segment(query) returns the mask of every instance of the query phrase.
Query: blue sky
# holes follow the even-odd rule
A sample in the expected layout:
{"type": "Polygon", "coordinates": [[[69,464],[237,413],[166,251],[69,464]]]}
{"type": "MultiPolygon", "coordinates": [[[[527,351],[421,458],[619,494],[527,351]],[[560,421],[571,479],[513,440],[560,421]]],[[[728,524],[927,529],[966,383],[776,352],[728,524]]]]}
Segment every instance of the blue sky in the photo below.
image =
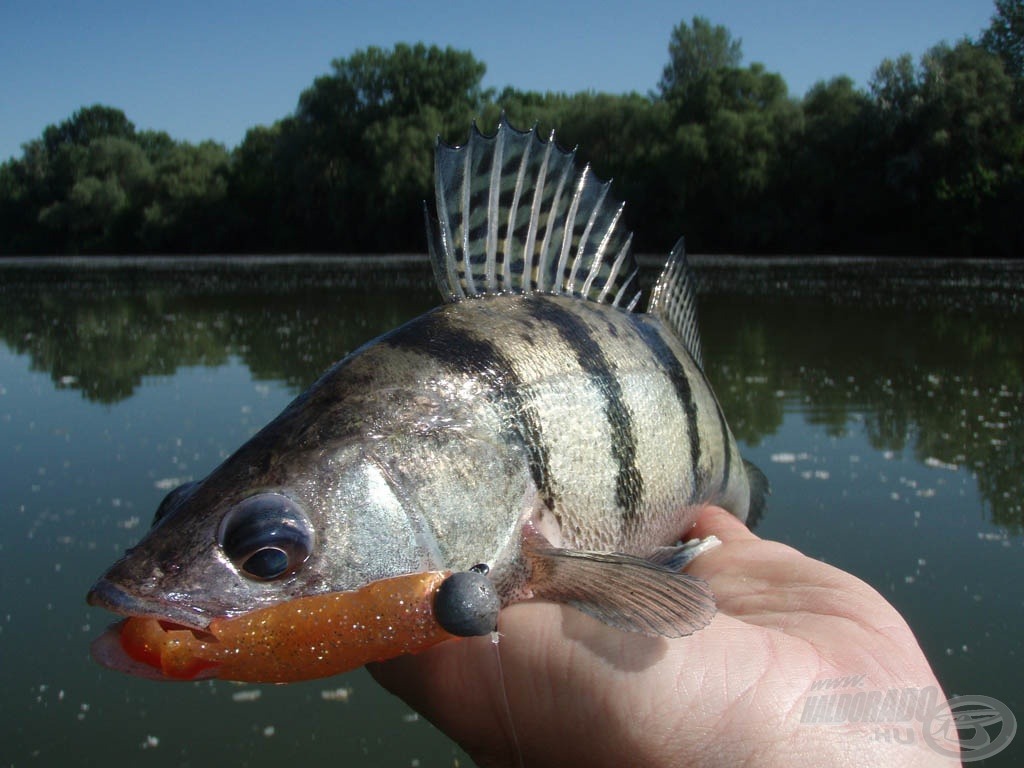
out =
{"type": "Polygon", "coordinates": [[[993,14],[992,0],[802,0],[697,2],[657,0],[519,0],[493,4],[485,1],[439,0],[415,3],[396,0],[270,3],[263,0],[194,2],[1,0],[0,11],[0,160],[20,154],[20,144],[39,136],[45,125],[63,120],[80,107],[98,102],[123,109],[138,128],[167,130],[174,138],[195,141],[212,138],[233,148],[251,125],[270,123],[294,110],[300,92],[329,69],[331,60],[367,46],[421,41],[471,50],[488,68],[485,86],[562,91],[647,92],[655,87],[667,58],[667,43],[673,25],[701,14],[742,40],[744,63],[759,61],[783,75],[792,93],[801,96],[815,81],[846,73],[863,87],[881,60],[907,51],[917,56],[939,41],[978,35],[993,14]]]}

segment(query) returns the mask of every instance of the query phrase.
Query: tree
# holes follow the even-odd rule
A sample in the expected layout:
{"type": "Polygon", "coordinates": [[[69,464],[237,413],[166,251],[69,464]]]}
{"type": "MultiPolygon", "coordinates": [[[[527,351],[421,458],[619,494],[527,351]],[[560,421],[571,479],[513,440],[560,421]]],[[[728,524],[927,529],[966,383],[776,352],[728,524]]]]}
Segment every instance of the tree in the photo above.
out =
{"type": "Polygon", "coordinates": [[[937,247],[944,241],[956,243],[958,252],[970,253],[981,246],[989,254],[993,239],[989,227],[989,211],[1002,195],[1003,188],[1019,175],[1024,134],[1013,118],[1013,84],[996,56],[965,39],[955,46],[939,45],[928,52],[922,60],[921,85],[925,172],[925,181],[935,205],[928,232],[937,247]]]}
{"type": "Polygon", "coordinates": [[[792,250],[819,253],[836,253],[851,249],[864,250],[867,245],[865,235],[870,234],[867,219],[873,207],[873,179],[869,160],[871,144],[870,120],[871,100],[865,92],[856,88],[849,77],[841,76],[827,82],[819,81],[809,89],[802,102],[804,126],[793,155],[794,169],[785,198],[791,210],[791,221],[800,221],[800,226],[790,231],[788,238],[792,250]]]}
{"type": "Polygon", "coordinates": [[[895,62],[887,60],[877,70],[871,85],[874,102],[874,144],[880,175],[876,205],[879,213],[878,228],[890,235],[898,249],[962,254],[1004,252],[1021,225],[1000,213],[1020,183],[1022,132],[1013,118],[1013,84],[996,55],[965,39],[953,46],[939,44],[926,53],[916,67],[907,54],[895,62]]]}
{"type": "Polygon", "coordinates": [[[38,212],[40,223],[68,237],[67,249],[78,252],[117,251],[133,245],[133,211],[137,211],[148,194],[153,177],[153,169],[142,148],[134,142],[116,135],[102,135],[90,141],[82,150],[82,156],[74,171],[75,180],[67,192],[38,212]]]}
{"type": "Polygon", "coordinates": [[[155,164],[155,180],[152,199],[142,212],[142,220],[139,234],[144,248],[149,251],[166,252],[208,252],[221,249],[226,221],[223,208],[228,184],[229,154],[223,146],[210,140],[197,145],[181,142],[164,152],[155,164]]]}
{"type": "Polygon", "coordinates": [[[1015,92],[1015,113],[1018,120],[1024,120],[1024,0],[995,0],[996,14],[992,17],[990,25],[984,32],[980,42],[983,47],[1000,58],[1008,75],[1014,80],[1015,92]]]}
{"type": "Polygon", "coordinates": [[[43,133],[43,141],[49,153],[54,154],[62,147],[71,145],[78,146],[86,146],[96,139],[111,136],[131,140],[135,134],[135,126],[120,109],[97,104],[76,111],[71,118],[56,125],[48,126],[43,133]]]}
{"type": "Polygon", "coordinates": [[[995,0],[996,12],[992,19],[989,27],[985,30],[981,39],[981,45],[987,50],[999,56],[1002,60],[1008,74],[1019,81],[1024,79],[1024,0],[995,0]]]}
{"type": "Polygon", "coordinates": [[[669,40],[669,63],[665,66],[659,85],[660,95],[664,98],[679,99],[687,97],[692,85],[707,73],[715,70],[739,67],[742,57],[740,39],[734,40],[730,32],[723,25],[712,26],[708,19],[695,15],[689,25],[684,20],[674,27],[669,40]]]}
{"type": "Polygon", "coordinates": [[[702,250],[776,250],[783,247],[783,235],[789,215],[776,192],[787,176],[795,140],[802,132],[802,116],[798,104],[789,98],[785,82],[778,74],[767,72],[761,63],[745,68],[719,68],[707,71],[690,85],[686,99],[672,102],[674,135],[669,141],[668,162],[680,184],[685,185],[685,198],[682,207],[688,240],[702,250]]]}
{"type": "Polygon", "coordinates": [[[870,90],[879,109],[889,125],[893,126],[903,121],[911,120],[920,102],[918,75],[912,56],[905,53],[894,60],[887,58],[875,69],[869,84],[870,90]]]}
{"type": "Polygon", "coordinates": [[[1022,0],[997,0],[995,14],[979,45],[966,40],[935,48],[918,62],[908,55],[882,61],[865,93],[845,77],[815,85],[801,102],[790,98],[783,78],[760,64],[741,67],[741,43],[726,30],[697,15],[671,30],[668,59],[656,94],[540,93],[507,88],[496,97],[481,86],[485,68],[470,52],[421,44],[366,48],[336,61],[300,95],[295,112],[269,126],[255,126],[231,154],[218,145],[179,143],[163,132],[137,131],[121,110],[101,105],[86,106],[24,146],[22,156],[0,165],[0,252],[279,251],[373,252],[423,250],[420,199],[430,198],[434,137],[461,143],[474,117],[483,131],[492,131],[502,111],[521,129],[539,122],[542,136],[555,127],[562,146],[580,145],[598,176],[616,179],[613,195],[630,203],[625,215],[640,250],[661,250],[683,231],[692,247],[706,251],[1024,253],[1024,105],[1024,85],[1020,73],[1022,0]]]}
{"type": "Polygon", "coordinates": [[[270,126],[257,126],[248,130],[242,142],[232,153],[228,183],[227,198],[233,249],[251,252],[269,252],[288,249],[289,237],[281,223],[284,218],[282,208],[283,196],[280,191],[285,185],[288,174],[282,166],[282,153],[280,148],[284,121],[279,121],[270,126]]]}
{"type": "Polygon", "coordinates": [[[69,119],[44,128],[41,138],[26,143],[21,158],[9,162],[0,194],[0,220],[5,224],[0,239],[0,252],[74,252],[103,248],[104,237],[120,231],[120,223],[114,221],[123,211],[125,199],[115,176],[133,162],[126,147],[134,142],[135,128],[120,109],[95,104],[77,111],[69,119]],[[101,223],[96,217],[112,216],[101,223]]]}
{"type": "Polygon", "coordinates": [[[281,226],[298,238],[290,242],[292,248],[335,251],[405,249],[422,242],[422,218],[413,201],[429,196],[432,169],[431,152],[435,136],[461,131],[482,106],[486,96],[480,84],[486,67],[468,52],[433,46],[400,44],[389,50],[371,47],[332,63],[333,74],[317,78],[311,87],[301,94],[295,116],[282,122],[280,138],[274,150],[288,163],[278,163],[280,186],[274,192],[280,202],[272,207],[282,212],[281,226]]]}

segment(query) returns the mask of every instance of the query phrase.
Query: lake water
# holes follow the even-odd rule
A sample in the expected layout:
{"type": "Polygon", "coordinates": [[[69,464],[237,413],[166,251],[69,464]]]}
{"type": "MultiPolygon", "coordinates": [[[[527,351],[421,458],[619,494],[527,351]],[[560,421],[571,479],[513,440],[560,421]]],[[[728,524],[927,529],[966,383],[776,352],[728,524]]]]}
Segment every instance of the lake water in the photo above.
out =
{"type": "MultiPolygon", "coordinates": [[[[341,258],[0,261],[0,765],[132,764],[143,766],[228,764],[278,767],[286,761],[338,765],[445,766],[472,764],[458,748],[373,683],[364,671],[293,686],[247,686],[218,682],[161,686],[101,669],[89,659],[88,643],[113,617],[84,603],[85,592],[102,570],[141,536],[167,489],[206,473],[279,411],[330,364],[368,339],[438,303],[426,262],[396,258],[364,263],[341,258]]],[[[702,286],[700,309],[707,371],[746,456],[763,468],[775,489],[758,534],[785,542],[860,576],[890,599],[913,626],[948,693],[994,696],[1024,718],[1024,264],[711,258],[695,260],[702,286]]],[[[990,764],[1021,764],[1024,736],[990,764]]]]}

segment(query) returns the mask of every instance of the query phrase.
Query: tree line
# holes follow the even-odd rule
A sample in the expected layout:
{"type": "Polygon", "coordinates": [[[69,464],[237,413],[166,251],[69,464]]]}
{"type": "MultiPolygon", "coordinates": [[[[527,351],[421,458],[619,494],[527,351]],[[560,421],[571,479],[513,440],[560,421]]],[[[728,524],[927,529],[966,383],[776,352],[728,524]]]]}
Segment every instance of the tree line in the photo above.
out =
{"type": "Polygon", "coordinates": [[[662,252],[683,232],[692,251],[756,253],[869,253],[1017,257],[1024,246],[1024,0],[997,0],[991,23],[978,38],[938,44],[916,61],[908,54],[881,62],[865,90],[845,76],[817,83],[801,98],[791,96],[782,77],[758,63],[743,66],[741,43],[726,29],[698,16],[673,28],[663,77],[649,94],[541,93],[508,87],[498,92],[482,88],[485,65],[470,52],[419,44],[362,50],[332,62],[332,69],[301,93],[296,111],[271,125],[252,127],[238,147],[177,141],[163,131],[139,131],[121,110],[103,105],[85,107],[23,146],[23,153],[0,166],[0,254],[113,253],[415,252],[425,250],[420,200],[432,197],[432,148],[437,137],[461,144],[473,118],[484,131],[493,130],[502,111],[516,127],[557,128],[560,144],[579,147],[600,177],[615,177],[614,195],[628,201],[627,216],[639,251],[662,252]]]}

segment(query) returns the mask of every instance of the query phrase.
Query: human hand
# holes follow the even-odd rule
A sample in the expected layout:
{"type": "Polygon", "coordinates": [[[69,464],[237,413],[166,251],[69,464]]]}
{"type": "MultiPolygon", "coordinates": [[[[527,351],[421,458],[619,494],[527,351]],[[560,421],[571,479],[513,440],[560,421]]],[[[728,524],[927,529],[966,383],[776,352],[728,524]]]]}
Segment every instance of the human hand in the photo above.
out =
{"type": "Polygon", "coordinates": [[[698,557],[686,571],[709,581],[720,610],[710,625],[688,637],[670,640],[617,631],[567,606],[541,602],[518,603],[503,610],[499,618],[500,642],[496,649],[487,636],[447,642],[417,654],[370,666],[373,676],[454,739],[482,766],[767,765],[880,765],[895,766],[956,764],[926,747],[919,731],[911,746],[875,737],[882,723],[801,724],[804,705],[816,680],[864,675],[864,690],[936,687],[938,702],[946,698],[907,623],[879,593],[857,578],[781,544],[760,539],[727,511],[708,507],[690,533],[692,537],[718,536],[722,545],[698,557]]]}

